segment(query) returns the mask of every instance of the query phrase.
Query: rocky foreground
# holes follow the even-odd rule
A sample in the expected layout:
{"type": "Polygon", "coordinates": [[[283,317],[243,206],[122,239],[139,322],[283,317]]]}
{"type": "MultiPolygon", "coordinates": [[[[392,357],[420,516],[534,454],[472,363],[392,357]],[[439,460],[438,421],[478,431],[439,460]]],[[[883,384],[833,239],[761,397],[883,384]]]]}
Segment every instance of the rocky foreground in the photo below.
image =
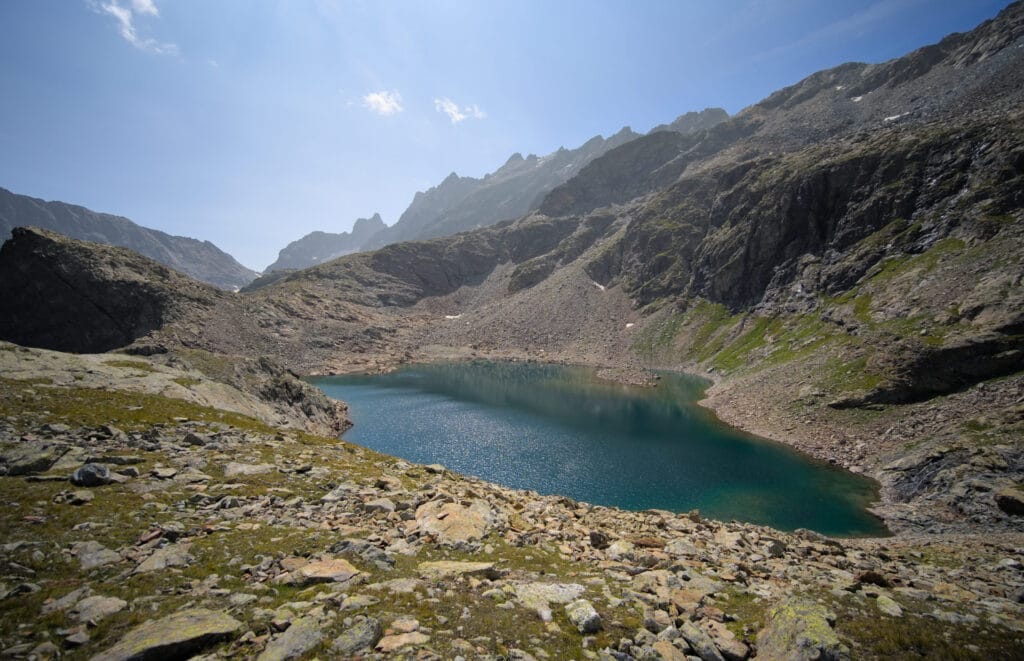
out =
{"type": "MultiPolygon", "coordinates": [[[[1020,534],[965,538],[938,535],[871,540],[829,539],[808,531],[785,533],[757,526],[704,520],[698,513],[628,512],[499,487],[434,466],[415,465],[302,429],[199,403],[191,394],[213,387],[200,372],[137,357],[67,356],[69,379],[56,378],[61,354],[3,345],[4,376],[0,381],[0,567],[0,645],[3,657],[124,659],[175,658],[391,658],[812,659],[928,657],[993,659],[1024,656],[1024,577],[1020,534]],[[163,395],[153,379],[172,383],[163,395]]],[[[1021,496],[1008,489],[1002,507],[1024,507],[1021,496]]]]}

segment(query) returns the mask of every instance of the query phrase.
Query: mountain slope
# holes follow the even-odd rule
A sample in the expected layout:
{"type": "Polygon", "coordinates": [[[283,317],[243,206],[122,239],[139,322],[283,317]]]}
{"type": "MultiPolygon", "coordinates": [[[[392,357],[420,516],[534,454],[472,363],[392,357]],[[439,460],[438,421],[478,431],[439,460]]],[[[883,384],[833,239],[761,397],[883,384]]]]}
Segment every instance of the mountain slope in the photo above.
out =
{"type": "MultiPolygon", "coordinates": [[[[640,136],[627,127],[607,139],[596,136],[575,150],[562,149],[543,157],[514,155],[498,170],[482,179],[460,178],[453,174],[439,186],[424,193],[418,193],[413,202],[397,223],[372,241],[368,247],[378,247],[395,242],[444,236],[518,217],[536,208],[545,194],[553,188],[573,177],[590,162],[609,151],[631,142],[640,136]]],[[[692,134],[712,127],[728,118],[728,114],[720,108],[709,108],[702,111],[685,113],[669,124],[656,127],[652,132],[666,132],[673,136],[692,134]]]]}
{"type": "Polygon", "coordinates": [[[170,235],[163,232],[142,227],[126,218],[92,211],[86,208],[61,202],[51,202],[16,194],[0,187],[0,241],[9,238],[14,227],[33,226],[53,231],[73,238],[129,248],[174,269],[224,289],[239,288],[249,283],[257,274],[241,265],[233,258],[210,242],[170,235]]]}
{"type": "Polygon", "coordinates": [[[373,236],[387,227],[379,215],[375,213],[371,218],[357,218],[350,232],[334,233],[315,231],[291,243],[279,252],[278,259],[266,269],[267,273],[287,269],[299,269],[325,262],[343,255],[359,251],[373,236]]]}
{"type": "Polygon", "coordinates": [[[525,158],[519,153],[513,154],[500,169],[481,178],[459,177],[453,173],[439,185],[423,193],[417,193],[409,207],[394,225],[380,233],[368,243],[367,248],[374,249],[391,243],[444,236],[466,230],[488,226],[500,221],[519,217],[534,208],[539,198],[550,189],[573,176],[580,168],[609,149],[634,139],[638,135],[627,127],[607,139],[597,136],[572,151],[563,148],[542,158],[531,154],[525,158]]]}

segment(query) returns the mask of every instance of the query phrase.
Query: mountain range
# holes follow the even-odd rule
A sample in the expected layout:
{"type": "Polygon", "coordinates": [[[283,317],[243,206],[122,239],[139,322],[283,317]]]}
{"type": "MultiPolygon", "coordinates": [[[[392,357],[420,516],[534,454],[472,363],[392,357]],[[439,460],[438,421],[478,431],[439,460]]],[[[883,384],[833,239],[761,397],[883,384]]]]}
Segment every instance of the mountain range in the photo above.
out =
{"type": "Polygon", "coordinates": [[[387,227],[379,215],[375,213],[371,218],[357,218],[350,232],[334,233],[315,231],[291,243],[279,252],[278,259],[265,269],[267,273],[289,269],[299,269],[325,262],[340,256],[358,251],[374,236],[387,227]]]}
{"type": "Polygon", "coordinates": [[[33,226],[57,232],[72,238],[128,248],[197,279],[224,289],[238,289],[252,281],[258,274],[242,265],[211,242],[173,235],[140,226],[125,217],[96,212],[81,206],[55,201],[47,201],[22,195],[0,188],[0,240],[9,239],[13,228],[21,226],[33,226]]]}
{"type": "MultiPolygon", "coordinates": [[[[480,178],[458,176],[453,172],[437,186],[415,195],[410,205],[394,225],[381,228],[373,235],[360,242],[347,234],[311,233],[282,250],[278,260],[268,268],[268,272],[284,268],[304,268],[327,260],[313,246],[321,244],[346,246],[330,255],[335,257],[347,252],[376,249],[394,243],[440,237],[489,226],[501,221],[517,218],[535,209],[550,190],[574,177],[587,164],[607,152],[640,136],[627,126],[608,138],[595,136],[576,149],[561,148],[545,156],[514,154],[497,170],[480,178]]],[[[729,117],[721,108],[709,108],[698,112],[687,112],[669,123],[657,126],[650,132],[665,131],[686,135],[710,128],[729,117]]]]}

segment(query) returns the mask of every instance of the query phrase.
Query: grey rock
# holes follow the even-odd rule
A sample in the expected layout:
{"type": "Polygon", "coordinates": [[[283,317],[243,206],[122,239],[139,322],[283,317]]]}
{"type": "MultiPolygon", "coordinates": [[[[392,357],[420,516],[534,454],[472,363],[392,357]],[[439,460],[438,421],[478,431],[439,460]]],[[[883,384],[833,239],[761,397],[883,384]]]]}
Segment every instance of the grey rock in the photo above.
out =
{"type": "Polygon", "coordinates": [[[172,544],[157,550],[136,567],[133,573],[138,574],[161,570],[171,567],[186,567],[193,561],[193,557],[188,553],[189,545],[183,543],[181,544],[172,544]]]}
{"type": "Polygon", "coordinates": [[[580,633],[594,633],[601,630],[602,626],[602,622],[600,616],[589,601],[584,599],[580,599],[565,606],[565,610],[570,622],[577,628],[580,633]]]}
{"type": "Polygon", "coordinates": [[[94,500],[95,495],[92,491],[79,490],[71,493],[66,496],[65,502],[72,505],[78,506],[86,504],[94,500]]]}
{"type": "Polygon", "coordinates": [[[0,458],[0,464],[7,464],[7,474],[11,476],[27,475],[47,471],[67,452],[67,446],[50,442],[23,441],[14,447],[4,451],[0,458]]]}
{"type": "Polygon", "coordinates": [[[357,621],[349,628],[344,631],[332,642],[331,651],[340,656],[349,656],[361,651],[374,648],[383,635],[381,623],[376,619],[368,617],[357,621]]]}
{"type": "Polygon", "coordinates": [[[107,650],[92,657],[92,661],[120,661],[188,658],[198,652],[230,637],[243,626],[240,622],[223,613],[205,609],[187,609],[157,620],[149,621],[131,630],[117,643],[107,650]]]}
{"type": "Polygon", "coordinates": [[[314,617],[303,617],[292,622],[288,629],[271,641],[258,657],[258,661],[288,661],[298,658],[319,644],[323,638],[322,628],[314,617]]]}
{"type": "Polygon", "coordinates": [[[205,435],[193,432],[189,432],[185,436],[183,440],[185,444],[192,446],[207,446],[211,441],[209,437],[205,435]]]}
{"type": "Polygon", "coordinates": [[[127,602],[116,597],[105,597],[96,595],[84,598],[76,604],[71,613],[80,623],[96,623],[103,619],[120,611],[127,607],[127,602]]]}
{"type": "Polygon", "coordinates": [[[876,605],[880,611],[892,617],[902,617],[903,613],[902,609],[896,601],[885,595],[879,595],[876,600],[876,605]]]}
{"type": "Polygon", "coordinates": [[[94,463],[88,463],[73,472],[70,479],[75,486],[92,487],[100,486],[112,483],[114,480],[109,469],[106,465],[94,463]]]}
{"type": "Polygon", "coordinates": [[[109,549],[96,541],[92,540],[76,544],[73,548],[73,552],[77,555],[80,565],[83,570],[87,570],[121,561],[121,555],[118,553],[109,549]]]}
{"type": "Polygon", "coordinates": [[[703,661],[725,661],[709,635],[699,628],[695,626],[690,622],[685,622],[680,630],[681,635],[703,661]]]}
{"type": "Polygon", "coordinates": [[[387,498],[381,498],[368,501],[363,504],[363,509],[371,513],[376,512],[393,513],[395,510],[395,503],[391,500],[387,498]]]}
{"type": "Polygon", "coordinates": [[[379,568],[386,570],[392,568],[395,564],[395,560],[384,551],[373,544],[364,540],[356,539],[344,539],[330,547],[329,551],[336,554],[353,555],[372,563],[379,568]]]}
{"type": "Polygon", "coordinates": [[[84,586],[74,590],[60,598],[44,604],[41,609],[41,613],[45,615],[54,612],[67,610],[89,595],[90,590],[89,586],[84,586]]]}

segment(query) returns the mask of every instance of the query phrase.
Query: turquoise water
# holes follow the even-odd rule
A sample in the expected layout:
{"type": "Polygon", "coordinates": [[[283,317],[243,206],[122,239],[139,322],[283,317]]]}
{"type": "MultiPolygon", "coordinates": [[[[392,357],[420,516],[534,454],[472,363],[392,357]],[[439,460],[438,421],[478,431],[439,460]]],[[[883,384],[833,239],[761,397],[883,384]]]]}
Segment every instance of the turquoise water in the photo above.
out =
{"type": "Polygon", "coordinates": [[[699,509],[704,516],[763,524],[786,530],[805,527],[829,535],[886,535],[879,520],[864,510],[877,495],[872,481],[812,460],[784,446],[748,435],[719,422],[710,412],[696,405],[707,382],[689,375],[665,374],[658,388],[642,388],[613,384],[596,379],[591,369],[527,363],[474,362],[419,365],[382,375],[355,375],[309,379],[331,397],[348,402],[355,426],[343,436],[346,440],[418,463],[441,463],[454,470],[508,486],[561,495],[592,503],[636,510],[655,508],[677,511],[699,509]]]}

